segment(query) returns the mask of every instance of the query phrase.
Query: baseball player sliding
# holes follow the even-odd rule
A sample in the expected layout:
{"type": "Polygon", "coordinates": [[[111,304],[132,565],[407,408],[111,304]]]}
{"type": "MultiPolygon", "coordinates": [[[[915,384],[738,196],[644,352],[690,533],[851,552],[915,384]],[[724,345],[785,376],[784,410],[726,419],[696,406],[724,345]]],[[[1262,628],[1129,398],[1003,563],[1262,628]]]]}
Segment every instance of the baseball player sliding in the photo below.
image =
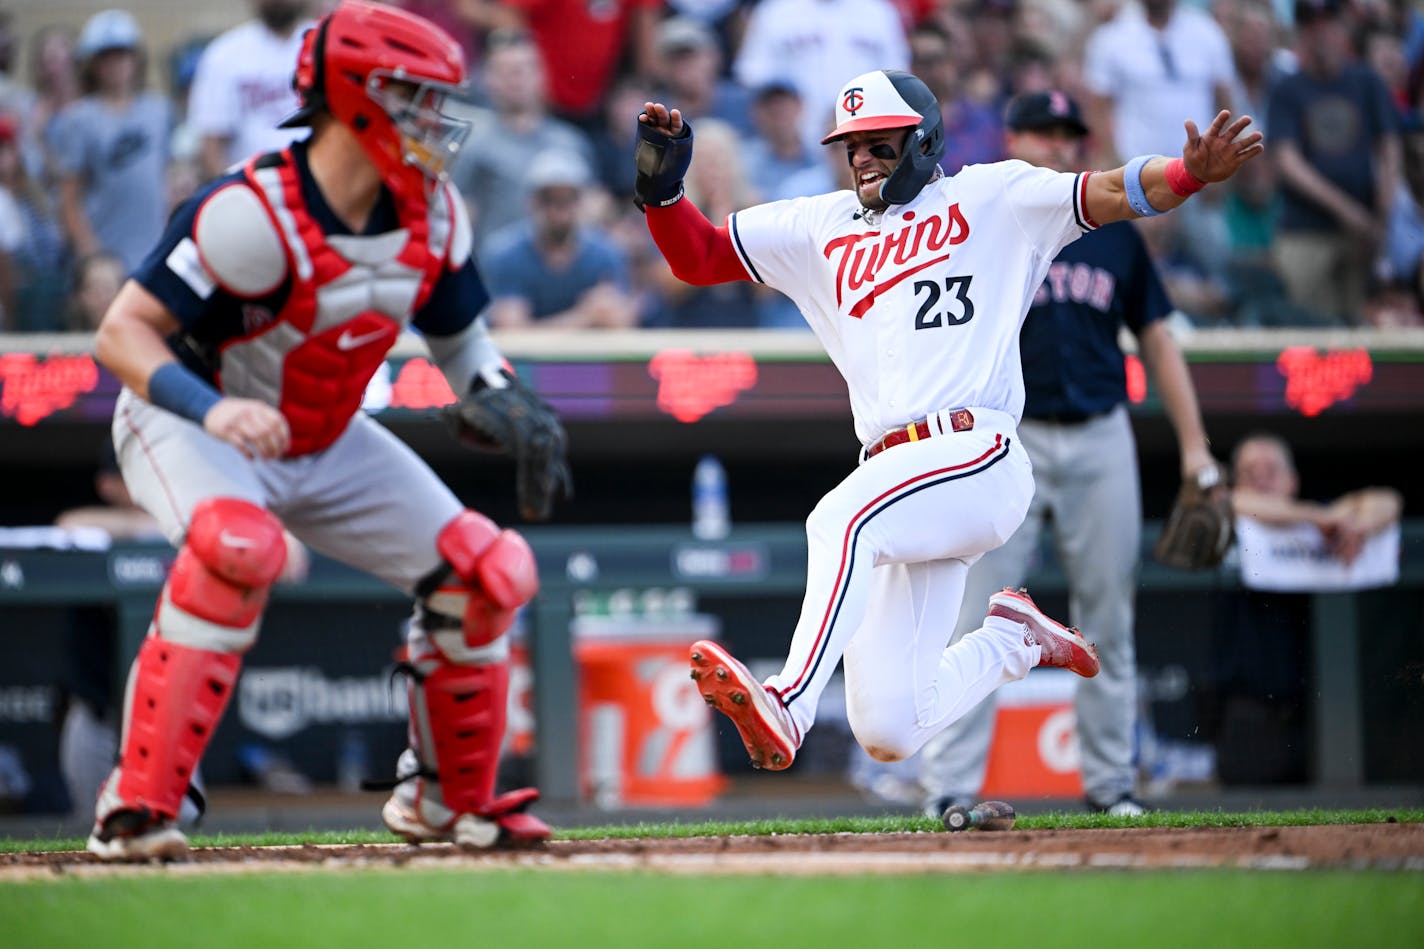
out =
{"type": "Polygon", "coordinates": [[[359,410],[365,386],[406,324],[417,326],[454,391],[467,395],[446,414],[462,438],[518,456],[520,503],[527,517],[546,517],[555,492],[567,485],[563,432],[549,408],[508,374],[479,317],[490,300],[471,260],[471,234],[460,197],[443,176],[468,127],[441,112],[441,104],[466,78],[460,46],[429,22],[388,6],[346,1],[305,36],[294,80],[302,106],[285,124],[313,126],[310,140],[254,159],[207,186],[175,214],[163,238],[119,294],[98,329],[98,357],[124,384],[112,427],[122,473],[132,493],[180,549],[128,681],[118,764],[101,788],[88,849],[106,860],[180,856],[188,845],[174,821],[191,775],[219,721],[285,556],[283,525],[311,547],[381,578],[417,598],[402,668],[410,674],[410,746],[397,765],[398,783],[382,814],[391,831],[412,841],[441,840],[474,847],[547,838],[550,829],[524,809],[538,794],[533,788],[493,795],[509,677],[507,628],[538,587],[534,558],[521,536],[464,507],[418,456],[359,410]]]}
{"type": "Polygon", "coordinates": [[[691,649],[692,674],[706,700],[734,722],[755,766],[779,770],[791,765],[838,660],[844,659],[848,722],[866,752],[882,762],[904,759],[1004,683],[1022,678],[1036,665],[1055,665],[1089,678],[1100,668],[1092,645],[1039,610],[1027,594],[1008,589],[990,596],[983,625],[948,647],[971,564],[1015,533],[1034,493],[1031,465],[1015,431],[1025,400],[1017,338],[1026,313],[1058,250],[1102,224],[1170,211],[1210,182],[1223,181],[1264,150],[1259,132],[1241,135],[1250,121],[1222,111],[1203,134],[1189,121],[1181,158],[1142,156],[1108,172],[1062,173],[1015,161],[967,167],[951,178],[937,169],[944,147],[941,107],[923,81],[890,69],[857,76],[840,89],[834,129],[824,142],[844,142],[853,190],[760,205],[732,214],[718,227],[682,196],[681,181],[692,159],[692,131],[677,109],[649,101],[639,118],[636,189],[650,232],[677,277],[694,285],[754,279],[793,298],[847,382],[860,450],[858,467],[820,501],[807,520],[808,572],[805,600],[784,667],[763,684],[715,642],[697,642],[691,649]]]}

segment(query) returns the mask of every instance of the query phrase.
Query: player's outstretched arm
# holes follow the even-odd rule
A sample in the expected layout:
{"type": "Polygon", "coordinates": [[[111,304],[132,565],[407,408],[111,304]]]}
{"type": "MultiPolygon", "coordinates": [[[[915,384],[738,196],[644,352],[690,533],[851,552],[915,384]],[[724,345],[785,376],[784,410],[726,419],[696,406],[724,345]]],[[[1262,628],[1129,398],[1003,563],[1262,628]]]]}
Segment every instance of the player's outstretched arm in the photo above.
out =
{"type": "Polygon", "coordinates": [[[726,226],[715,226],[683,194],[682,180],[692,160],[692,131],[677,109],[648,101],[638,118],[637,175],[635,189],[639,206],[643,208],[650,233],[674,274],[681,280],[694,286],[751,279],[737,255],[726,226]]]}
{"type": "Polygon", "coordinates": [[[1088,214],[1098,225],[1164,213],[1174,209],[1208,184],[1228,180],[1244,163],[1264,153],[1263,135],[1258,131],[1242,135],[1252,121],[1249,115],[1233,118],[1229,111],[1221,110],[1203,134],[1190,119],[1184,123],[1187,139],[1180,158],[1168,159],[1161,156],[1141,156],[1131,159],[1122,167],[1094,174],[1088,179],[1085,203],[1088,214]]]}

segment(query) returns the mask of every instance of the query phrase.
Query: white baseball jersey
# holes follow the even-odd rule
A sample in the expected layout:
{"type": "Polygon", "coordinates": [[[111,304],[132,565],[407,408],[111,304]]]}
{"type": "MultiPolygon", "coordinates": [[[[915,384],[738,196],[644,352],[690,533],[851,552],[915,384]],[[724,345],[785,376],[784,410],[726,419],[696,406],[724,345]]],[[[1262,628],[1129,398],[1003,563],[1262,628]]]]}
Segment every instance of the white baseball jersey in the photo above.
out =
{"type": "Polygon", "coordinates": [[[848,384],[857,437],[864,443],[944,408],[984,407],[1021,418],[1024,391],[1018,344],[1020,326],[1055,256],[1067,244],[1093,227],[1082,206],[1086,174],[1060,173],[1016,161],[966,167],[953,177],[932,180],[912,202],[867,215],[852,191],[774,202],[731,214],[728,226],[738,255],[752,278],[777,289],[795,301],[848,384]]]}
{"type": "Polygon", "coordinates": [[[277,124],[300,105],[291,84],[305,31],[312,23],[299,23],[286,38],[276,35],[258,20],[249,20],[218,36],[205,48],[197,66],[189,96],[188,120],[195,133],[232,138],[227,161],[236,163],[256,153],[274,151],[307,134],[307,129],[279,129],[277,124]]]}

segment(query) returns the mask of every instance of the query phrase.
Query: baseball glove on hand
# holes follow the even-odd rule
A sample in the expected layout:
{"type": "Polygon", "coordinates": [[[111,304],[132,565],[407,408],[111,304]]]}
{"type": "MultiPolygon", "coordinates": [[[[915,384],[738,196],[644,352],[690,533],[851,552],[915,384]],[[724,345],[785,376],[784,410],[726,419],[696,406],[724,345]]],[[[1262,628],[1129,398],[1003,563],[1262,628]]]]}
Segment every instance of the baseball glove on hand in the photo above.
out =
{"type": "Polygon", "coordinates": [[[1220,563],[1234,540],[1234,522],[1229,493],[1216,466],[1201,471],[1195,481],[1183,481],[1162,532],[1154,547],[1154,557],[1161,563],[1178,569],[1195,570],[1214,567],[1220,563]]]}
{"type": "Polygon", "coordinates": [[[542,521],[549,517],[556,493],[572,498],[572,480],[566,457],[566,434],[552,408],[507,371],[500,371],[508,384],[503,387],[491,387],[479,379],[464,398],[443,408],[442,415],[460,441],[472,447],[512,456],[516,462],[516,487],[521,516],[528,520],[542,521]]]}

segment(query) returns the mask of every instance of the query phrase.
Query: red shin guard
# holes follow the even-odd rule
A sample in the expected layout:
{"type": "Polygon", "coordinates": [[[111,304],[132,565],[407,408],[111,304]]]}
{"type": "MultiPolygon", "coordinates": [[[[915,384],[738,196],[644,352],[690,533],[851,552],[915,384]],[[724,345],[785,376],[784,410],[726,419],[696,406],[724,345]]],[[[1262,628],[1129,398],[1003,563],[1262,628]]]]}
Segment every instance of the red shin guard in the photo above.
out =
{"type": "Polygon", "coordinates": [[[187,647],[150,636],[140,649],[130,677],[131,700],[121,752],[118,795],[128,806],[143,807],[168,818],[176,817],[193,772],[227,704],[241,665],[241,655],[187,647]]]}
{"type": "Polygon", "coordinates": [[[464,666],[442,663],[411,694],[413,724],[420,722],[429,730],[416,744],[425,762],[437,772],[443,806],[457,813],[486,814],[494,802],[495,781],[506,724],[509,669],[507,661],[490,664],[464,666]]]}

